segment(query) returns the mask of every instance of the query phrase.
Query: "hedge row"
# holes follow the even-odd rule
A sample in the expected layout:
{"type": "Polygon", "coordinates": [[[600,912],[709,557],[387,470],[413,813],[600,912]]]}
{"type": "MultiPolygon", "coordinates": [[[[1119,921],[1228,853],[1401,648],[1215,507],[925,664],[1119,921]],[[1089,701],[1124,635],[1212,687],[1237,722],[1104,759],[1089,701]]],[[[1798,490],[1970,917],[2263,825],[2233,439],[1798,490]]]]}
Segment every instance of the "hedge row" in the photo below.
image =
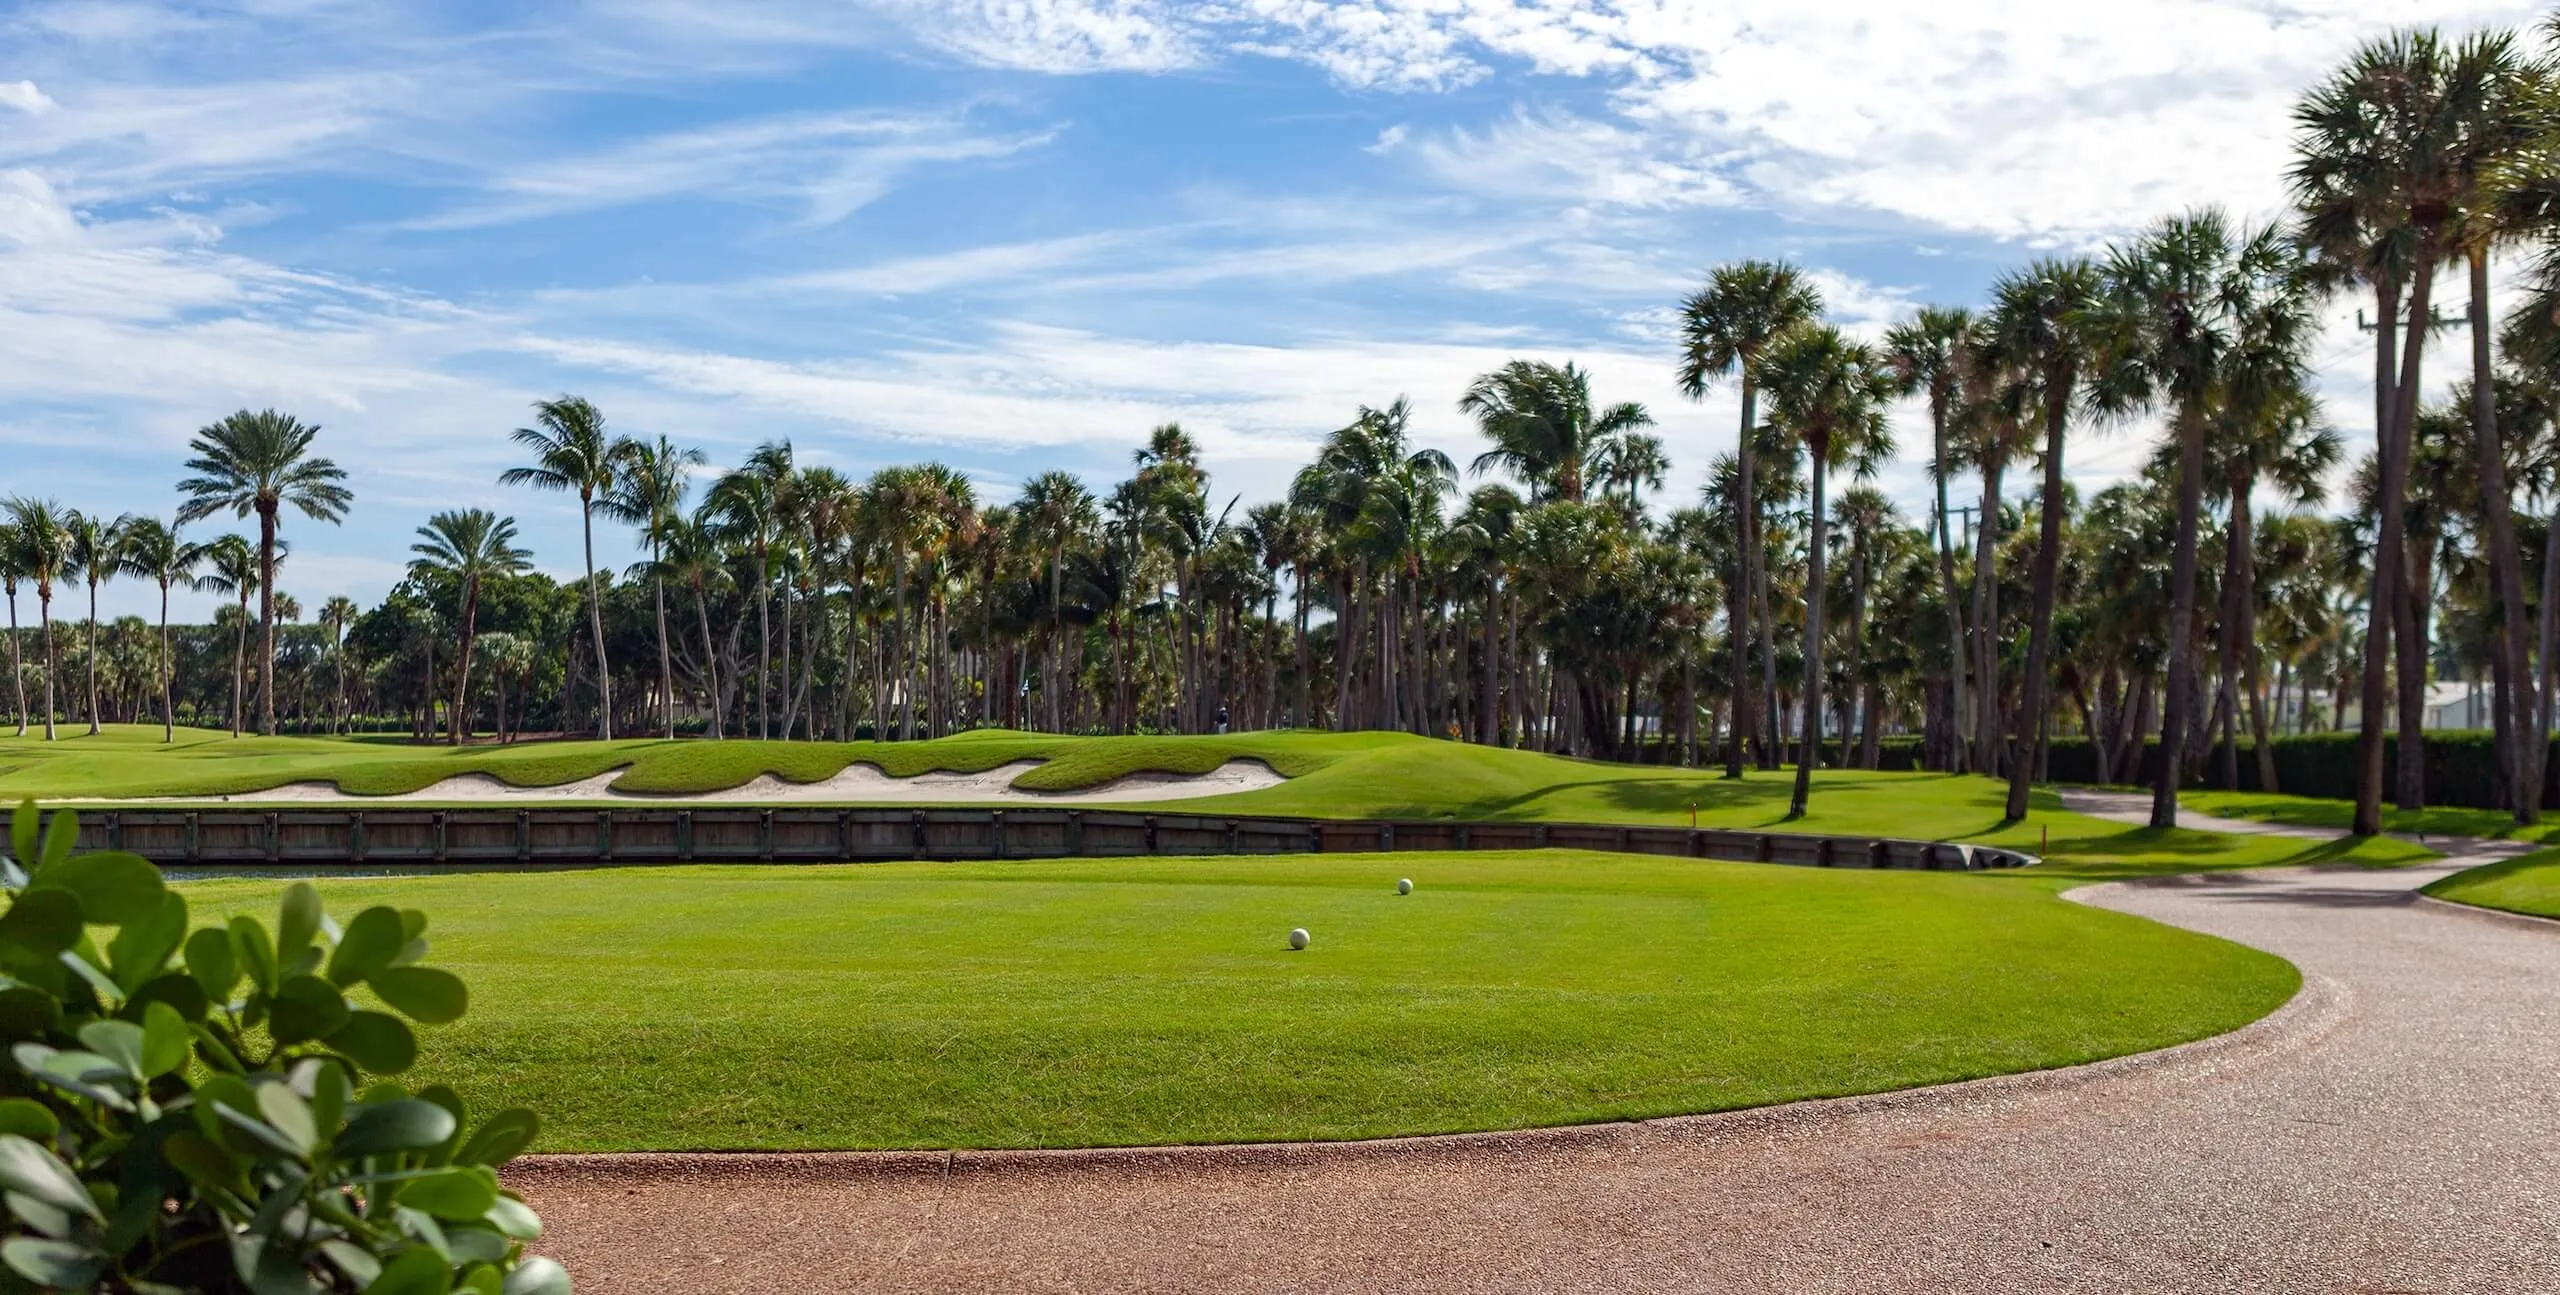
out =
{"type": "MultiPolygon", "coordinates": [[[[2429,730],[2422,738],[2428,803],[2432,804],[2497,809],[2492,797],[2497,760],[2494,733],[2476,730],[2429,730]]],[[[2279,791],[2286,794],[2335,799],[2354,799],[2357,789],[2358,734],[2351,731],[2280,737],[2272,742],[2279,791]]],[[[2055,739],[2048,762],[2053,782],[2088,783],[2098,780],[2094,752],[2086,738],[2055,739]]],[[[2157,768],[2158,743],[2147,743],[2140,770],[2132,776],[2118,769],[2116,780],[2121,785],[2148,785],[2157,768]]],[[[2254,748],[2244,744],[2239,753],[2239,782],[2243,791],[2260,791],[2254,748]]],[[[2560,776],[2560,744],[2555,744],[2555,756],[2546,766],[2545,804],[2553,803],[2560,788],[2560,776]]],[[[2189,780],[2193,786],[2221,786],[2221,755],[2218,750],[2206,759],[2201,778],[2189,780]]],[[[2393,736],[2385,742],[2385,789],[2395,785],[2399,744],[2393,736]]]]}

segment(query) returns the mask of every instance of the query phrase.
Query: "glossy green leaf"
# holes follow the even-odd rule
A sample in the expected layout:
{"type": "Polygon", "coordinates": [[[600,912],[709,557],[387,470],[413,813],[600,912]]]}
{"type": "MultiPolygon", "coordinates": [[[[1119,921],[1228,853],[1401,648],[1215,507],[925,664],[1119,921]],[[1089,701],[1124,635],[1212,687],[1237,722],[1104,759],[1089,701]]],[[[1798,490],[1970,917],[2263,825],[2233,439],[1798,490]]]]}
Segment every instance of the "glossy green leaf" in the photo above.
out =
{"type": "Polygon", "coordinates": [[[465,1015],[468,1003],[467,989],[459,977],[440,969],[412,966],[397,966],[373,973],[366,982],[387,1005],[421,1023],[433,1025],[449,1023],[465,1015]]]}
{"type": "Polygon", "coordinates": [[[541,1225],[537,1214],[529,1206],[519,1199],[502,1194],[484,1216],[485,1221],[506,1236],[519,1241],[530,1241],[538,1238],[541,1233],[541,1225]]]}
{"type": "Polygon", "coordinates": [[[144,1076],[143,1048],[145,1035],[142,1027],[123,1020],[96,1020],[79,1027],[78,1036],[85,1047],[110,1061],[123,1070],[137,1078],[144,1076]]]}
{"type": "Polygon", "coordinates": [[[41,1144],[49,1144],[59,1129],[58,1119],[48,1107],[30,1098],[16,1097],[0,1100],[0,1133],[21,1136],[41,1144]]]}
{"type": "Polygon", "coordinates": [[[345,1024],[351,1013],[341,991],[324,979],[311,975],[295,975],[284,980],[275,991],[270,1009],[269,1029],[278,1043],[288,1045],[325,1038],[345,1024]]]}
{"type": "Polygon", "coordinates": [[[140,856],[124,852],[100,852],[75,856],[49,866],[31,879],[28,893],[57,890],[76,897],[87,923],[117,927],[149,916],[158,909],[167,893],[159,868],[140,856]]]}
{"type": "Polygon", "coordinates": [[[58,1050],[36,1043],[20,1043],[12,1049],[13,1056],[31,1076],[54,1087],[120,1110],[131,1110],[131,1102],[121,1091],[110,1085],[115,1077],[124,1073],[123,1067],[105,1057],[91,1052],[58,1050]]]}
{"type": "Polygon", "coordinates": [[[395,1074],[407,1070],[416,1060],[417,1046],[414,1034],[401,1019],[386,1013],[356,1010],[322,1041],[370,1073],[395,1074]]]}
{"type": "Polygon", "coordinates": [[[241,915],[232,917],[228,925],[234,954],[242,971],[258,989],[272,993],[278,982],[278,964],[275,949],[265,928],[253,918],[241,915]]]}
{"type": "Polygon", "coordinates": [[[323,1241],[318,1248],[327,1260],[349,1279],[360,1286],[371,1282],[379,1276],[383,1266],[378,1257],[361,1247],[342,1240],[323,1241]]]}
{"type": "Polygon", "coordinates": [[[497,1267],[489,1263],[474,1264],[463,1273],[455,1289],[457,1293],[466,1292],[470,1295],[503,1295],[503,1275],[497,1267]]]}
{"type": "Polygon", "coordinates": [[[188,1021],[177,1009],[163,1002],[153,1002],[145,1008],[140,1055],[141,1071],[145,1078],[154,1078],[174,1072],[186,1063],[192,1039],[188,1021]]]}
{"type": "Polygon", "coordinates": [[[451,1137],[455,1128],[455,1118],[442,1108],[425,1101],[405,1098],[361,1107],[352,1116],[331,1147],[335,1154],[345,1158],[433,1148],[451,1137]]]}
{"type": "Polygon", "coordinates": [[[400,914],[388,906],[373,906],[362,911],[347,925],[327,963],[327,979],[343,987],[362,982],[389,967],[405,941],[400,914]]]}
{"type": "Polygon", "coordinates": [[[193,932],[184,942],[183,953],[187,974],[197,982],[209,1000],[216,1003],[226,1002],[240,977],[240,960],[235,954],[233,940],[223,929],[210,927],[193,932]]]}
{"type": "Polygon", "coordinates": [[[0,1243],[0,1260],[12,1271],[41,1287],[62,1290],[88,1290],[104,1270],[108,1257],[84,1245],[71,1241],[21,1236],[0,1243]]]}
{"type": "Polygon", "coordinates": [[[216,1143],[195,1129],[180,1129],[167,1136],[162,1145],[162,1156],[192,1182],[202,1187],[220,1187],[238,1191],[245,1190],[245,1178],[240,1162],[216,1143]]]}
{"type": "Polygon", "coordinates": [[[5,913],[0,913],[0,942],[46,959],[76,946],[83,932],[83,910],[76,896],[58,889],[31,889],[20,893],[5,913]]]}
{"type": "Polygon", "coordinates": [[[311,1102],[315,1126],[323,1140],[333,1138],[343,1123],[350,1095],[350,1080],[344,1067],[327,1058],[317,1058],[308,1063],[314,1067],[310,1086],[312,1090],[311,1102]]]}
{"type": "Polygon", "coordinates": [[[289,968],[299,960],[311,946],[320,928],[323,909],[319,893],[306,882],[295,882],[286,889],[280,903],[279,920],[275,937],[275,958],[280,968],[289,968]]]}
{"type": "Polygon", "coordinates": [[[40,849],[40,859],[27,867],[32,877],[35,872],[50,869],[71,857],[76,847],[79,823],[77,812],[66,809],[58,809],[49,816],[40,849]]]}
{"type": "Polygon", "coordinates": [[[59,1209],[103,1222],[103,1215],[73,1171],[46,1148],[21,1135],[0,1133],[0,1188],[20,1193],[59,1209]]]}
{"type": "Polygon", "coordinates": [[[73,1236],[77,1222],[70,1213],[47,1203],[14,1191],[0,1192],[0,1202],[4,1202],[8,1212],[34,1231],[48,1237],[68,1239],[73,1236]]]}
{"type": "Polygon", "coordinates": [[[431,1249],[420,1247],[405,1251],[383,1266],[379,1276],[363,1288],[363,1295],[444,1295],[448,1292],[451,1272],[448,1260],[431,1249]]]}
{"type": "Polygon", "coordinates": [[[464,1144],[454,1159],[459,1164],[498,1166],[507,1163],[528,1148],[538,1136],[540,1125],[536,1113],[524,1108],[507,1108],[488,1117],[464,1144]]]}
{"type": "Polygon", "coordinates": [[[182,895],[169,890],[152,912],[121,927],[107,949],[109,971],[128,995],[157,975],[188,934],[188,907],[182,895]]]}
{"type": "Polygon", "coordinates": [[[176,1011],[183,1022],[200,1022],[208,1016],[210,1004],[202,987],[184,972],[165,973],[145,983],[126,1002],[120,1014],[130,1020],[144,1020],[152,1005],[164,1005],[176,1011]]]}
{"type": "Polygon", "coordinates": [[[12,858],[27,868],[32,868],[38,860],[40,812],[32,799],[21,800],[12,812],[11,825],[12,858]]]}
{"type": "MultiPolygon", "coordinates": [[[[98,1004],[102,1006],[113,1003],[122,996],[121,987],[91,958],[83,954],[95,952],[85,939],[75,948],[56,955],[58,962],[72,972],[93,992],[98,1004]]],[[[81,1003],[76,994],[72,996],[75,1007],[81,1003]]]]}
{"type": "Polygon", "coordinates": [[[474,1165],[449,1167],[405,1182],[399,1190],[399,1202],[443,1220],[469,1222],[480,1220],[499,1198],[496,1175],[488,1168],[474,1165]]]}
{"type": "Polygon", "coordinates": [[[318,1134],[309,1104],[286,1083],[270,1083],[257,1086],[258,1115],[269,1125],[291,1142],[298,1153],[307,1156],[318,1144],[318,1134]]]}
{"type": "Polygon", "coordinates": [[[554,1260],[539,1256],[527,1258],[512,1272],[507,1275],[502,1287],[502,1295],[573,1295],[569,1272],[554,1260]]]}

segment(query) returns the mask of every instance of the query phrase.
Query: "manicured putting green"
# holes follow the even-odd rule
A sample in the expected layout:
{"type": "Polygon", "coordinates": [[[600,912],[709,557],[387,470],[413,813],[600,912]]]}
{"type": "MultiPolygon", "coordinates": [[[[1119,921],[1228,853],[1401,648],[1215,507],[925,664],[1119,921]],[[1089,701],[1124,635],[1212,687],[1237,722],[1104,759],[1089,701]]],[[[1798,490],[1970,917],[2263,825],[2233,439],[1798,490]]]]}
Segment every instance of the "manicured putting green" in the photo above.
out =
{"type": "MultiPolygon", "coordinates": [[[[2298,985],[2288,963],[2236,945],[2053,899],[2045,888],[1980,876],[1825,871],[1561,852],[803,867],[720,867],[321,881],[333,913],[380,901],[430,912],[436,961],[469,978],[472,1014],[429,1035],[422,1072],[453,1080],[475,1103],[531,1105],[544,1113],[548,1150],[1099,1145],[1344,1138],[1564,1124],[1722,1109],[2077,1063],[2228,1031],[2278,1006],[2298,985]],[[1293,926],[1314,934],[1303,953],[1286,946],[1293,926]]],[[[186,884],[198,920],[273,905],[281,881],[227,880],[186,884]]]]}

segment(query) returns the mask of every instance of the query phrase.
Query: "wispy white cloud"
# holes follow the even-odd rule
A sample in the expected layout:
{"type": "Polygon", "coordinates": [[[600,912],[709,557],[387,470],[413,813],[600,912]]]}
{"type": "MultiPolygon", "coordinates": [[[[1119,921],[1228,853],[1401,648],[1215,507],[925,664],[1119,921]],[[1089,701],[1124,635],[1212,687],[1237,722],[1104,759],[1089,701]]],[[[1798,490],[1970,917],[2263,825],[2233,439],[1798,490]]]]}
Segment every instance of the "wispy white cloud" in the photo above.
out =
{"type": "Polygon", "coordinates": [[[982,135],[952,113],[859,112],[765,117],[641,138],[592,155],[533,159],[499,170],[476,185],[486,196],[455,209],[402,222],[405,228],[424,230],[469,229],[674,196],[729,202],[786,202],[798,207],[808,225],[830,225],[875,200],[906,173],[936,163],[999,158],[1039,147],[1054,138],[1054,131],[982,135]]]}
{"type": "Polygon", "coordinates": [[[13,82],[0,82],[0,105],[33,115],[40,115],[51,111],[59,105],[32,81],[23,79],[13,82]]]}

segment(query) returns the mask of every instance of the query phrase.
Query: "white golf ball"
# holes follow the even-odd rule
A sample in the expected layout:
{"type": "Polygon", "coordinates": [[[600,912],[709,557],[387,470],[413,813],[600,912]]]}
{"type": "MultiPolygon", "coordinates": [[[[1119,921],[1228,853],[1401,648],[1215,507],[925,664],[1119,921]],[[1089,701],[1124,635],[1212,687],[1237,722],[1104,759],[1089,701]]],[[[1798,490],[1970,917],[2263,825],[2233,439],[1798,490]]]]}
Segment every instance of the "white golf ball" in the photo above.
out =
{"type": "Polygon", "coordinates": [[[1288,939],[1290,947],[1294,950],[1305,950],[1311,944],[1311,936],[1305,928],[1295,928],[1290,931],[1288,939]]]}
{"type": "Polygon", "coordinates": [[[1413,889],[1413,883],[1410,878],[1400,879],[1397,885],[1397,894],[1402,895],[1410,894],[1413,889]]]}

